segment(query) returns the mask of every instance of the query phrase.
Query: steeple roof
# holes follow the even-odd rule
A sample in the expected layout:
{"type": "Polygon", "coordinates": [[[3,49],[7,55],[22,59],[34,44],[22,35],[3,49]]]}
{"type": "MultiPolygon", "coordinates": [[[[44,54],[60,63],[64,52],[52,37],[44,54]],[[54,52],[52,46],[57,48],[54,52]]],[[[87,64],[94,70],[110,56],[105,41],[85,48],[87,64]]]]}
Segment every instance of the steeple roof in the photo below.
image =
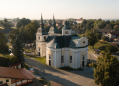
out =
{"type": "Polygon", "coordinates": [[[59,33],[58,29],[56,27],[56,23],[54,17],[54,13],[53,16],[53,24],[48,33],[51,34],[55,33],[59,33]]]}
{"type": "Polygon", "coordinates": [[[64,27],[62,29],[68,30],[72,29],[69,27],[69,21],[65,21],[64,27]]]}
{"type": "Polygon", "coordinates": [[[39,33],[41,35],[47,35],[49,33],[47,33],[45,28],[44,27],[43,18],[42,17],[42,13],[41,15],[41,19],[40,28],[38,28],[37,33],[39,33]]]}

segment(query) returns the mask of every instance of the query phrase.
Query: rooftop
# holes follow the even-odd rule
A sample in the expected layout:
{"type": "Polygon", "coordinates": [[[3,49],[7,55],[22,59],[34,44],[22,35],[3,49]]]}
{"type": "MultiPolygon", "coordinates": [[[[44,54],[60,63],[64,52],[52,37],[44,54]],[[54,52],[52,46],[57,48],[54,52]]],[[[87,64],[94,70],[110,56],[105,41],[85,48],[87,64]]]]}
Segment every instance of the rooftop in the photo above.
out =
{"type": "Polygon", "coordinates": [[[24,68],[20,69],[11,68],[5,67],[0,67],[0,77],[3,78],[7,78],[20,79],[34,79],[36,77],[32,75],[32,73],[31,75],[29,71],[24,68]]]}

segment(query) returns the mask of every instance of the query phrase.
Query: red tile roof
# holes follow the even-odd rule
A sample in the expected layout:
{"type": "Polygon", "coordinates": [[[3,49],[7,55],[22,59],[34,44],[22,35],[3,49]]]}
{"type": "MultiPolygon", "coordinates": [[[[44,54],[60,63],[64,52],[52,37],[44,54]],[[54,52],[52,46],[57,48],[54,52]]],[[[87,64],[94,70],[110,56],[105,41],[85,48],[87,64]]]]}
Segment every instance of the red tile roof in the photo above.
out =
{"type": "Polygon", "coordinates": [[[19,69],[12,68],[4,67],[0,67],[0,77],[4,78],[8,78],[19,79],[34,79],[36,77],[34,76],[31,74],[30,74],[29,70],[28,72],[25,68],[19,69]]]}
{"type": "Polygon", "coordinates": [[[83,21],[85,19],[78,19],[75,21],[83,21]]]}

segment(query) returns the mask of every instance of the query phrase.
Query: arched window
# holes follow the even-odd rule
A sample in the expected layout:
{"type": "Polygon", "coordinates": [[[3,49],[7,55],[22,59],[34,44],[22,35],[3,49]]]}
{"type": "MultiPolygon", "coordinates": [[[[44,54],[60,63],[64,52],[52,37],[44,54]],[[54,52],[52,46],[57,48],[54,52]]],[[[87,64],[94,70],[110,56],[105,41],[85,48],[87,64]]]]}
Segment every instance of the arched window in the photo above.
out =
{"type": "Polygon", "coordinates": [[[51,59],[51,56],[49,54],[49,59],[51,59]]]}
{"type": "Polygon", "coordinates": [[[86,58],[83,56],[82,59],[83,60],[86,58]]]}
{"type": "Polygon", "coordinates": [[[40,40],[40,37],[39,38],[40,40]]]}
{"type": "Polygon", "coordinates": [[[83,44],[85,44],[85,41],[83,41],[83,44]]]}

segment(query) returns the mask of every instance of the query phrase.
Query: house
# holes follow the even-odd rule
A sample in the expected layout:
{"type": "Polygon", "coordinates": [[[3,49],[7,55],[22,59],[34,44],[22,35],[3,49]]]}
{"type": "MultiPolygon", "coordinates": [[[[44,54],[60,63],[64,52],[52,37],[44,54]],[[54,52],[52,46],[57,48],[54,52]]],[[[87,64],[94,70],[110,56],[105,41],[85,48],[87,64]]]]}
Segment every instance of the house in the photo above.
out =
{"type": "Polygon", "coordinates": [[[117,38],[118,35],[119,37],[119,31],[110,31],[108,32],[104,32],[102,33],[103,35],[108,37],[109,39],[110,40],[115,41],[113,40],[117,38]]]}
{"type": "Polygon", "coordinates": [[[29,71],[24,68],[20,69],[11,68],[5,67],[0,67],[0,86],[19,86],[31,83],[32,81],[33,83],[33,79],[37,78],[29,72],[29,71]]]}
{"type": "Polygon", "coordinates": [[[14,64],[10,64],[8,65],[10,69],[11,68],[21,69],[21,63],[19,62],[14,64]]]}
{"type": "Polygon", "coordinates": [[[77,24],[81,23],[85,20],[81,18],[82,19],[78,19],[76,20],[77,24]]]}
{"type": "Polygon", "coordinates": [[[56,23],[53,15],[53,22],[52,26],[49,31],[48,34],[46,31],[44,27],[44,25],[43,20],[41,15],[41,21],[42,21],[40,25],[40,29],[39,27],[36,34],[36,54],[41,57],[46,56],[46,64],[52,67],[58,68],[66,66],[70,66],[69,67],[77,69],[78,68],[83,67],[87,65],[88,46],[88,39],[85,37],[80,37],[76,35],[71,35],[72,30],[69,26],[69,22],[67,21],[65,21],[64,26],[62,29],[62,34],[59,34],[59,32],[57,28],[56,27],[56,23]]]}
{"type": "Polygon", "coordinates": [[[62,23],[56,23],[56,26],[60,27],[61,25],[62,27],[62,23]]]}

